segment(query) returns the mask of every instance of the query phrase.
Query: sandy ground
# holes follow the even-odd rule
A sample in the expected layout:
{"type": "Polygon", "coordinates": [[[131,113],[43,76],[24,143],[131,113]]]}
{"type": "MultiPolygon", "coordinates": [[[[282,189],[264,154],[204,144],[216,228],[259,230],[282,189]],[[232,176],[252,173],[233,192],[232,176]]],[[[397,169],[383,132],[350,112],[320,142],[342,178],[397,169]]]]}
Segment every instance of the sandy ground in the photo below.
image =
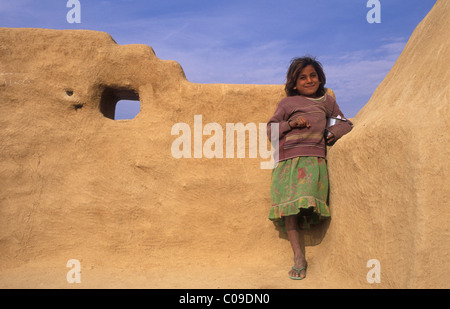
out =
{"type": "Polygon", "coordinates": [[[224,129],[228,123],[265,124],[284,95],[282,85],[190,84],[178,62],[159,60],[148,45],[117,45],[107,33],[83,30],[18,29],[0,28],[0,73],[16,82],[0,83],[0,288],[271,288],[450,288],[450,238],[448,202],[450,195],[448,180],[450,149],[448,105],[450,101],[450,40],[450,1],[439,0],[427,16],[417,27],[394,66],[368,102],[353,120],[355,127],[331,148],[327,154],[330,183],[329,203],[332,217],[329,227],[316,233],[321,243],[306,244],[306,255],[309,265],[306,280],[292,281],[287,274],[292,265],[292,252],[288,241],[280,236],[267,219],[270,203],[270,170],[260,169],[261,158],[238,158],[233,151],[233,158],[175,158],[171,151],[174,140],[173,125],[182,123],[194,130],[185,136],[201,137],[202,131],[195,130],[194,115],[202,115],[203,125],[216,122],[224,129]],[[118,98],[135,98],[138,92],[142,111],[132,121],[113,121],[113,112],[118,98]],[[70,258],[81,262],[81,283],[68,284],[66,277],[70,258]],[[367,262],[372,259],[381,262],[381,284],[369,284],[367,262]]]}

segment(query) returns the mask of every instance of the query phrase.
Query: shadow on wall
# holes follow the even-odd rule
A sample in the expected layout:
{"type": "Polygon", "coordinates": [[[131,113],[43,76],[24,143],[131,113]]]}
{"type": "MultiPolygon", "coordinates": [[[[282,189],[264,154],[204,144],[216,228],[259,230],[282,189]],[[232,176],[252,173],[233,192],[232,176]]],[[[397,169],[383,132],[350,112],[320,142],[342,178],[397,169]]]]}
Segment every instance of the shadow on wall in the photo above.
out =
{"type": "MultiPolygon", "coordinates": [[[[308,230],[300,230],[300,238],[302,242],[301,245],[302,247],[309,246],[315,246],[320,244],[324,238],[329,227],[331,219],[331,217],[312,227],[308,230]]],[[[279,233],[279,237],[288,241],[287,232],[280,227],[274,224],[275,228],[279,233]]]]}

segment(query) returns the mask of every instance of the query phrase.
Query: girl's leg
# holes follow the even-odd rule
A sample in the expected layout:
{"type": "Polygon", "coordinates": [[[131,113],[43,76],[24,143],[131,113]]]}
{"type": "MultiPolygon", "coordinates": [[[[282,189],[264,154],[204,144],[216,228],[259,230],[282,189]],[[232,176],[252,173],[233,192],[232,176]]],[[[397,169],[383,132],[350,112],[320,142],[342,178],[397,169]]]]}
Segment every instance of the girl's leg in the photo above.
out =
{"type": "MultiPolygon", "coordinates": [[[[284,217],[285,221],[285,226],[287,231],[288,237],[292,247],[294,255],[294,267],[298,269],[306,266],[306,262],[305,255],[302,250],[300,244],[300,236],[298,224],[298,219],[297,215],[293,215],[284,217]]],[[[289,273],[290,276],[304,278],[306,275],[306,270],[300,271],[300,274],[294,270],[291,269],[289,273]]]]}

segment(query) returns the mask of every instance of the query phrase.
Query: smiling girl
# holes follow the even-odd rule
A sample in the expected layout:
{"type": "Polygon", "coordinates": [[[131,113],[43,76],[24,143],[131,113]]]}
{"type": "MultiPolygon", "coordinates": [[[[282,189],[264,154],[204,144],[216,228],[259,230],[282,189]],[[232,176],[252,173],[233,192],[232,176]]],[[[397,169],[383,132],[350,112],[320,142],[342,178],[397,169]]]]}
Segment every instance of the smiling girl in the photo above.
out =
{"type": "Polygon", "coordinates": [[[279,138],[278,161],[277,165],[272,172],[271,197],[272,205],[268,218],[286,231],[294,253],[294,265],[289,272],[290,278],[300,280],[306,277],[307,264],[305,256],[300,245],[299,229],[309,229],[312,224],[317,224],[323,219],[330,218],[330,212],[327,204],[328,194],[328,179],[326,157],[326,145],[332,145],[341,137],[352,129],[352,123],[344,117],[333,97],[327,94],[325,88],[326,78],[320,63],[311,57],[293,58],[287,73],[287,80],[285,86],[286,97],[279,102],[275,112],[268,122],[268,136],[271,137],[271,124],[276,122],[279,126],[279,138]],[[345,120],[327,129],[327,117],[339,117],[345,120]]]}

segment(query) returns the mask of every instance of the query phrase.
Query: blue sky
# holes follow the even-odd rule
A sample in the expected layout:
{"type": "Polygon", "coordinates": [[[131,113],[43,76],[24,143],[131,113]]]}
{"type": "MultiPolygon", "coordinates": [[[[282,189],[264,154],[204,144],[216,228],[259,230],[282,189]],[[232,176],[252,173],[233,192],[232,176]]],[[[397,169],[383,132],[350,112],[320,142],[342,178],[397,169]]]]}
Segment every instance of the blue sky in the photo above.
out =
{"type": "MultiPolygon", "coordinates": [[[[66,7],[67,0],[0,0],[0,27],[26,27],[60,29],[87,29],[109,32],[118,44],[144,44],[152,46],[159,58],[174,60],[181,64],[189,81],[197,83],[266,84],[282,84],[291,58],[308,54],[315,56],[323,65],[327,78],[327,86],[334,90],[341,109],[347,117],[354,117],[370,98],[372,94],[394,64],[415,28],[435,4],[436,0],[379,0],[381,7],[381,23],[368,23],[366,16],[372,7],[367,7],[368,0],[262,0],[258,1],[234,0],[221,1],[215,0],[118,0],[114,1],[90,0],[79,0],[81,5],[81,23],[68,24],[66,16],[70,9],[66,7]]],[[[131,118],[138,110],[138,106],[131,104],[118,104],[117,118],[131,118]]]]}

